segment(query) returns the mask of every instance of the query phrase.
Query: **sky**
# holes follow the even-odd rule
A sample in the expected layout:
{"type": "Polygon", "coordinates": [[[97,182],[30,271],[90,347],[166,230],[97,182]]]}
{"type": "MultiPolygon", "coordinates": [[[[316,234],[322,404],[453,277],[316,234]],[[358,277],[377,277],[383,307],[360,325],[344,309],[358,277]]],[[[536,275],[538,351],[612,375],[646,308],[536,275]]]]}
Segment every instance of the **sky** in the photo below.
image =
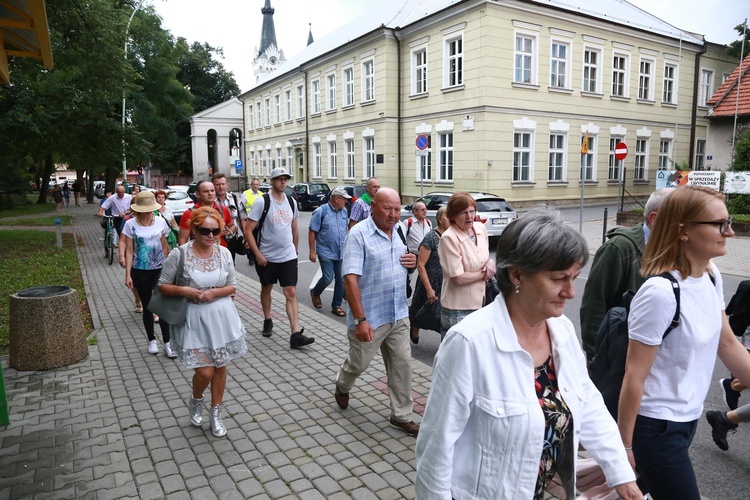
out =
{"type": "MultiPolygon", "coordinates": [[[[261,10],[266,0],[144,0],[154,6],[163,21],[163,26],[175,36],[223,48],[225,59],[221,61],[225,68],[233,73],[242,92],[249,90],[255,82],[251,62],[260,43],[262,20],[261,10]]],[[[319,39],[379,5],[380,0],[272,0],[277,42],[288,60],[306,46],[310,22],[314,39],[319,39]]],[[[750,2],[746,0],[628,0],[634,5],[680,29],[705,35],[708,40],[717,43],[728,43],[739,38],[733,28],[750,15],[750,2]]],[[[577,0],[569,0],[572,5],[577,0]]]]}

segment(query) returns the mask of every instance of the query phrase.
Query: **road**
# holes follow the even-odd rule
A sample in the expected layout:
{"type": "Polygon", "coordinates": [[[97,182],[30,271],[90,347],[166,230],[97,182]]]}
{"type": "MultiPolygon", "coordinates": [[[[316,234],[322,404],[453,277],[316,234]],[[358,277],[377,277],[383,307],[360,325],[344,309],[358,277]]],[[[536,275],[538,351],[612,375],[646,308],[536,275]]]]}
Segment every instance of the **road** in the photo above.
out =
{"type": "MultiPolygon", "coordinates": [[[[691,455],[704,498],[727,500],[748,498],[750,489],[750,425],[739,428],[736,434],[729,436],[730,450],[724,453],[716,447],[712,440],[708,424],[701,418],[691,450],[691,455]]],[[[308,259],[307,233],[312,212],[300,212],[299,225],[300,232],[298,301],[312,308],[309,292],[320,276],[319,266],[308,259]]],[[[412,346],[412,357],[431,366],[439,347],[440,335],[430,331],[422,331],[418,346],[412,346]]],[[[574,324],[576,331],[580,332],[579,310],[580,300],[590,268],[590,261],[582,271],[575,285],[576,297],[568,302],[564,313],[574,324]]],[[[719,384],[713,384],[705,403],[706,409],[725,409],[719,384]]],[[[337,320],[342,326],[342,340],[347,318],[340,318],[329,313],[333,289],[331,285],[322,295],[323,307],[320,312],[337,320]]],[[[744,277],[723,275],[725,300],[728,301],[744,277]]],[[[583,221],[603,218],[604,206],[584,207],[583,221]]],[[[246,258],[238,256],[236,266],[238,271],[257,281],[257,274],[248,265],[246,258]]],[[[578,208],[561,209],[563,219],[577,227],[580,215],[578,208]]],[[[713,380],[727,376],[727,371],[717,359],[713,380]]],[[[616,205],[607,206],[610,216],[615,213],[616,205]]],[[[750,403],[750,393],[746,390],[745,402],[750,403]]]]}

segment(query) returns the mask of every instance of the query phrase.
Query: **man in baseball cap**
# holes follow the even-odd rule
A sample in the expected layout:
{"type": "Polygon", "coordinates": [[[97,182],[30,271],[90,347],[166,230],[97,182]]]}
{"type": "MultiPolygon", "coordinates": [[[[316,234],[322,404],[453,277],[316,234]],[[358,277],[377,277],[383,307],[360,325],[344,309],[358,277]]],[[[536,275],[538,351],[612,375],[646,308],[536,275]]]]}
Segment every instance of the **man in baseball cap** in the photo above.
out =
{"type": "Polygon", "coordinates": [[[277,167],[272,170],[271,175],[271,179],[272,181],[277,178],[284,176],[286,176],[287,180],[287,181],[292,179],[293,178],[292,174],[288,172],[286,168],[282,167],[277,167]]]}

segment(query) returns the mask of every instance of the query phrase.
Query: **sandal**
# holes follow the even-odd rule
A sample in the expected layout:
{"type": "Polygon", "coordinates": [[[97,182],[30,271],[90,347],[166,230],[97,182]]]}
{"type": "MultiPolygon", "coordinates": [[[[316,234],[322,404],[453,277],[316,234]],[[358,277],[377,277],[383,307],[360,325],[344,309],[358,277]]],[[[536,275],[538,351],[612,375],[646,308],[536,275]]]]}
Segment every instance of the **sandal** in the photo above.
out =
{"type": "Polygon", "coordinates": [[[142,313],[143,311],[142,305],[140,304],[136,304],[135,308],[135,312],[138,313],[142,313]]]}
{"type": "Polygon", "coordinates": [[[335,307],[330,311],[335,315],[341,317],[342,317],[346,316],[346,312],[340,307],[335,307]]]}
{"type": "Polygon", "coordinates": [[[322,308],[322,304],[321,297],[314,294],[312,289],[310,291],[311,301],[314,307],[318,309],[322,308]]]}

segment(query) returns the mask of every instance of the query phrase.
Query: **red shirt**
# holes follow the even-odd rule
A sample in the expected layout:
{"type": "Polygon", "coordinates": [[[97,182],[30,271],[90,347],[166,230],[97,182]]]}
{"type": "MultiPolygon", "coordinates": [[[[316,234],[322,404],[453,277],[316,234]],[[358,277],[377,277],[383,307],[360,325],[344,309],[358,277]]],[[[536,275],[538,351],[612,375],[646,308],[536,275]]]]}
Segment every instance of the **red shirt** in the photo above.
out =
{"type": "MultiPolygon", "coordinates": [[[[218,203],[214,202],[213,208],[222,215],[224,221],[226,226],[231,225],[233,221],[228,208],[226,207],[219,206],[218,203]]],[[[182,229],[190,230],[190,222],[192,215],[193,209],[188,209],[182,215],[179,226],[182,229]]],[[[228,246],[223,234],[220,237],[220,245],[226,247],[228,246]]],[[[200,202],[196,202],[193,208],[199,208],[202,206],[200,202]]]]}

